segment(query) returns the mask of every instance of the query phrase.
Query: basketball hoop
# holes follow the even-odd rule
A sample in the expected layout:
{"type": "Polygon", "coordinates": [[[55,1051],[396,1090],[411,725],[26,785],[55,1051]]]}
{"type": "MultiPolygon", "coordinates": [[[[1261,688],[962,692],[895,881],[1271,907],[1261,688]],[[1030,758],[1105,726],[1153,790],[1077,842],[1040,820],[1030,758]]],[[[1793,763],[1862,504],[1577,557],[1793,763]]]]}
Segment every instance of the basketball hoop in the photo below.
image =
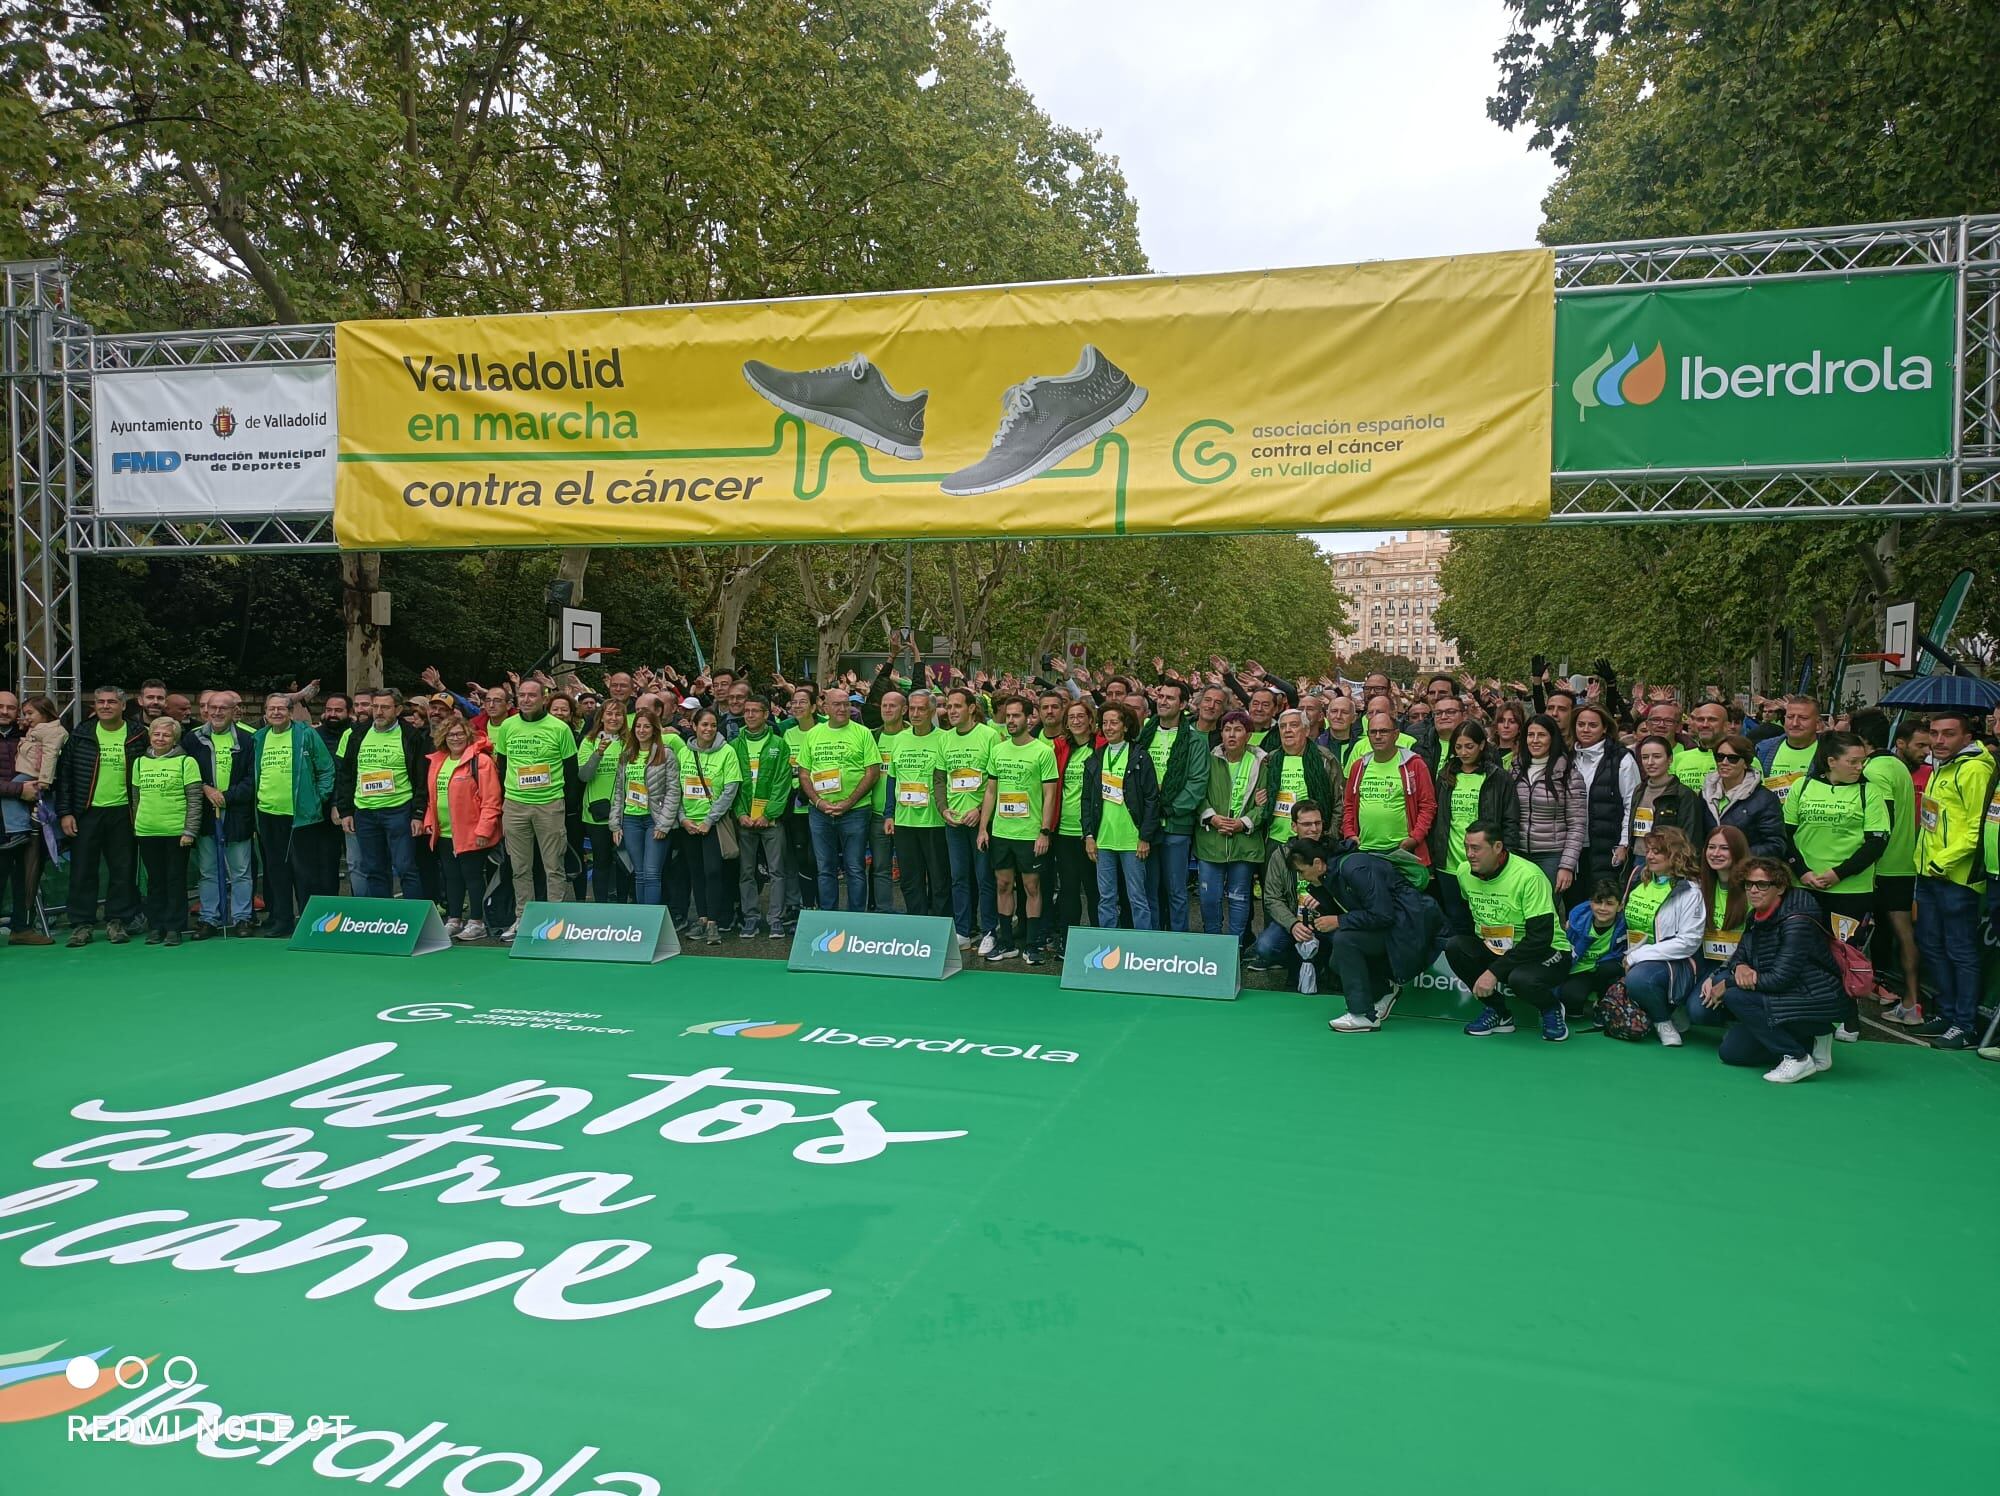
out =
{"type": "Polygon", "coordinates": [[[602,656],[615,655],[621,652],[619,646],[578,646],[572,652],[583,662],[594,660],[602,656]]]}

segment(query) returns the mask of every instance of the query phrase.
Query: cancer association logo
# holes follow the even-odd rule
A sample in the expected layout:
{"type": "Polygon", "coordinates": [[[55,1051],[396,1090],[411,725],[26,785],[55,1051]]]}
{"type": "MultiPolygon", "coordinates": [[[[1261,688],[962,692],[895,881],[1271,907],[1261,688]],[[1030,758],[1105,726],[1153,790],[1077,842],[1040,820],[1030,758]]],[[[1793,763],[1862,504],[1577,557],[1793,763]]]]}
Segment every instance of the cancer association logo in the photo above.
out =
{"type": "Polygon", "coordinates": [[[740,1037],[754,1039],[777,1039],[787,1037],[797,1032],[803,1025],[797,1022],[781,1023],[765,1020],[730,1020],[698,1024],[685,1029],[682,1036],[701,1034],[719,1037],[740,1037]]]}
{"type": "Polygon", "coordinates": [[[1122,958],[1121,948],[1116,946],[1104,947],[1100,946],[1091,950],[1086,959],[1088,966],[1097,970],[1115,970],[1120,966],[1122,958]]]}
{"type": "Polygon", "coordinates": [[[155,1357],[122,1356],[109,1368],[101,1364],[112,1348],[107,1346],[86,1354],[50,1358],[66,1342],[61,1341],[42,1347],[0,1355],[0,1423],[13,1423],[63,1415],[117,1390],[138,1385],[155,1357]]]}
{"type": "Polygon", "coordinates": [[[1571,393],[1578,406],[1579,421],[1586,420],[1586,410],[1601,407],[1645,406],[1653,403],[1666,389],[1667,363],[1662,344],[1656,342],[1654,349],[1642,361],[1636,344],[1629,345],[1623,357],[1616,357],[1611,346],[1607,345],[1602,355],[1577,375],[1571,386],[1571,393]]]}
{"type": "Polygon", "coordinates": [[[848,938],[846,930],[829,930],[822,933],[813,943],[813,949],[820,954],[838,954],[845,948],[848,938]]]}
{"type": "Polygon", "coordinates": [[[211,421],[211,428],[217,439],[227,439],[232,436],[237,428],[237,421],[232,409],[226,405],[217,408],[211,421]]]}

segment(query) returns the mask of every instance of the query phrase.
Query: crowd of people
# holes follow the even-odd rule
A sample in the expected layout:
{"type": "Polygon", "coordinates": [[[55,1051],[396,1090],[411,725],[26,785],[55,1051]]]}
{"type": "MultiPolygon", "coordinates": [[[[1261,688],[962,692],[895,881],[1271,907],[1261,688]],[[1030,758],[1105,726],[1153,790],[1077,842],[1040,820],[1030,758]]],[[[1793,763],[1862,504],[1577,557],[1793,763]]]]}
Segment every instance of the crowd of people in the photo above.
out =
{"type": "Polygon", "coordinates": [[[2000,714],[1855,712],[1827,722],[1811,697],[1687,701],[1669,686],[1621,688],[1606,661],[1591,675],[1506,684],[1441,673],[1400,689],[1382,675],[1302,683],[1212,657],[1208,669],[1064,670],[997,678],[925,665],[905,646],[868,679],[756,683],[732,670],[613,669],[596,689],[572,673],[451,689],[430,669],[421,690],[239,692],[97,689],[67,725],[48,698],[0,694],[0,908],[14,946],[51,943],[34,916],[43,871],[67,862],[69,946],[142,937],[162,947],[222,935],[288,937],[307,899],[347,884],[356,895],[433,900],[457,941],[510,940],[531,898],[664,904],[687,943],[787,937],[801,909],[869,909],[951,917],[962,948],[989,963],[1045,964],[1081,925],[1228,934],[1247,962],[1311,993],[1332,981],[1346,1000],[1336,1033],[1375,1031],[1403,986],[1440,956],[1482,1005],[1468,1036],[1512,1033],[1515,1008],[1534,1008],[1543,1038],[1560,1042],[1578,1022],[1676,1047],[1692,1027],[1719,1027],[1721,1056],[1786,1082],[1822,1072],[1871,995],[1885,1020],[1948,1050],[1977,1044],[1981,939],[2000,902],[2000,714]],[[1898,971],[1896,991],[1866,986],[1870,944],[1898,971]]]}

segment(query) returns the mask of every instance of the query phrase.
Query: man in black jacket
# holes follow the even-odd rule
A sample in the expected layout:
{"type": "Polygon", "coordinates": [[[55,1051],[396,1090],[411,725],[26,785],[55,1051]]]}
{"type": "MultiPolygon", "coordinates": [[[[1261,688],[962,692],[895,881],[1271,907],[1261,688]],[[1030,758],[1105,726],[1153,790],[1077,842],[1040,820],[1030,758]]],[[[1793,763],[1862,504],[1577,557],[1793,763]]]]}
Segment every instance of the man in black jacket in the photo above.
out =
{"type": "Polygon", "coordinates": [[[252,934],[256,770],[254,737],[236,724],[238,698],[234,692],[219,689],[204,694],[201,708],[202,724],[183,739],[184,748],[201,770],[203,799],[201,827],[196,843],[199,878],[199,920],[190,935],[200,941],[227,930],[237,936],[252,934]],[[224,905],[224,878],[227,882],[227,909],[224,905]]]}
{"type": "Polygon", "coordinates": [[[1375,1032],[1392,1009],[1401,985],[1428,967],[1442,947],[1442,918],[1439,910],[1384,857],[1355,850],[1351,841],[1332,842],[1302,839],[1293,842],[1287,859],[1306,887],[1298,896],[1299,922],[1291,930],[1302,955],[1337,974],[1348,1011],[1328,1022],[1334,1033],[1375,1032]]]}
{"type": "Polygon", "coordinates": [[[89,943],[97,912],[100,863],[107,877],[104,900],[107,939],[116,945],[130,939],[125,925],[139,914],[134,866],[136,845],[132,829],[129,778],[130,764],[145,753],[144,731],[126,721],[124,692],[106,686],[92,693],[92,718],[70,734],[58,762],[52,793],[63,833],[73,839],[69,901],[70,947],[89,943]]]}

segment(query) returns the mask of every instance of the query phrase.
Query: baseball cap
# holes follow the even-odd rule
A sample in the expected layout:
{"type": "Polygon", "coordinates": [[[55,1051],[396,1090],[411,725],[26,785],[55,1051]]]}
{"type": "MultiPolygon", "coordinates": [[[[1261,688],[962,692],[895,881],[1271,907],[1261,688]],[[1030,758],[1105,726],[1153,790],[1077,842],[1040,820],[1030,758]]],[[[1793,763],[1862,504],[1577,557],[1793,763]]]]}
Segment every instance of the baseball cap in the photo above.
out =
{"type": "Polygon", "coordinates": [[[684,710],[692,711],[700,708],[701,704],[699,698],[692,696],[681,698],[679,705],[684,710]]]}

